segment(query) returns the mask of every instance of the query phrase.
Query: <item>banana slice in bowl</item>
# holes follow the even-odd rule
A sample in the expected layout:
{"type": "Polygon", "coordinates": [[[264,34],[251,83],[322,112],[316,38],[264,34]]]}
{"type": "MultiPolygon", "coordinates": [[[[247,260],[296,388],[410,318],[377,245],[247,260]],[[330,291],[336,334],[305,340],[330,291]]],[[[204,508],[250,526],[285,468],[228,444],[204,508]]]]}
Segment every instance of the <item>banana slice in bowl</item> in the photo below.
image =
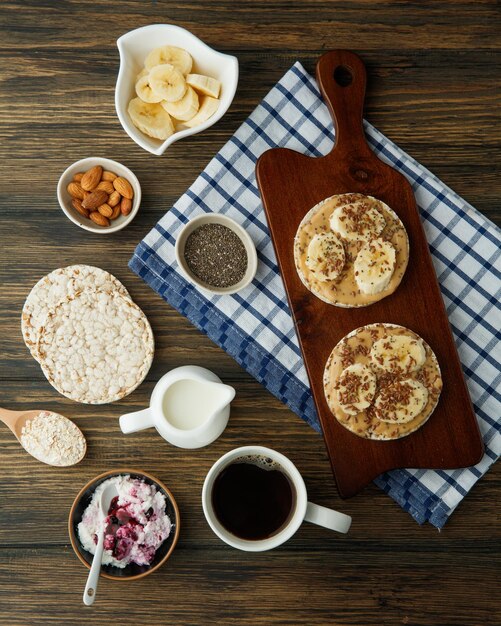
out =
{"type": "Polygon", "coordinates": [[[171,117],[167,112],[160,104],[143,102],[140,98],[135,98],[130,101],[128,108],[128,113],[137,128],[149,136],[161,140],[165,140],[174,134],[174,126],[171,117]]]}
{"type": "Polygon", "coordinates": [[[192,119],[196,115],[199,110],[199,98],[195,90],[188,86],[185,95],[180,100],[173,102],[163,101],[161,102],[162,106],[171,116],[177,120],[186,122],[192,119]]]}
{"type": "Polygon", "coordinates": [[[155,92],[152,88],[150,82],[149,76],[149,72],[147,70],[145,76],[143,72],[140,73],[143,75],[139,75],[135,85],[135,90],[137,95],[143,102],[150,103],[158,103],[162,102],[162,96],[155,92]]]}
{"type": "Polygon", "coordinates": [[[188,121],[184,122],[184,125],[189,128],[194,128],[202,124],[211,118],[215,114],[219,107],[219,100],[208,96],[204,96],[201,102],[200,107],[196,115],[188,121]]]}
{"type": "Polygon", "coordinates": [[[187,84],[194,88],[202,94],[215,98],[219,98],[221,84],[219,80],[208,76],[197,74],[188,74],[186,77],[187,84]]]}
{"type": "Polygon", "coordinates": [[[173,103],[182,99],[186,92],[187,86],[183,74],[171,64],[163,64],[155,66],[151,69],[148,78],[152,90],[156,94],[163,100],[167,102],[173,103]]]}
{"type": "Polygon", "coordinates": [[[185,76],[190,73],[193,66],[193,60],[190,54],[184,49],[176,46],[166,45],[154,49],[149,53],[144,62],[145,67],[148,71],[156,66],[164,64],[169,64],[173,66],[185,76]]]}

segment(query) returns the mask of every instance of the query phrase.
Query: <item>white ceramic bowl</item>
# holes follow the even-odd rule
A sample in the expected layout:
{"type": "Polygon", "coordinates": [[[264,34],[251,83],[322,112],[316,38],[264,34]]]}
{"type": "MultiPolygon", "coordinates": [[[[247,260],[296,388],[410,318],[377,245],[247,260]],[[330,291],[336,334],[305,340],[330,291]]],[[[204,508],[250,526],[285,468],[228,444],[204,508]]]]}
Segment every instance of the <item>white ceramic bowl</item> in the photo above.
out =
{"type": "Polygon", "coordinates": [[[92,232],[100,234],[110,234],[119,231],[130,223],[134,218],[138,211],[141,201],[141,188],[137,178],[130,169],[119,163],[110,159],[95,157],[90,157],[78,161],[69,166],[60,177],[57,188],[57,195],[59,203],[63,211],[70,220],[83,229],[92,232]],[[74,209],[71,203],[72,199],[67,190],[67,186],[72,180],[74,175],[79,172],[84,172],[97,165],[101,165],[103,168],[127,179],[133,188],[134,194],[132,209],[128,216],[121,215],[110,223],[109,227],[100,226],[87,219],[74,209]]]}
{"type": "Polygon", "coordinates": [[[128,135],[142,148],[156,155],[162,155],[170,144],[183,138],[203,131],[217,122],[227,111],[234,97],[238,82],[238,61],[236,57],[221,53],[211,48],[187,30],[176,25],[164,24],[155,24],[136,29],[125,34],[117,40],[120,57],[120,66],[115,93],[115,106],[120,123],[128,135]],[[164,45],[174,45],[185,49],[192,55],[194,62],[194,71],[216,78],[221,82],[220,104],[216,113],[203,123],[195,127],[177,131],[165,141],[154,139],[139,131],[132,123],[127,111],[130,100],[135,97],[135,80],[137,75],[143,68],[146,57],[150,51],[164,45]]]}
{"type": "Polygon", "coordinates": [[[177,237],[175,247],[175,254],[177,262],[184,276],[191,282],[200,288],[212,294],[221,295],[232,294],[242,290],[250,284],[254,278],[257,270],[257,254],[255,246],[250,236],[243,227],[238,224],[235,220],[223,214],[213,213],[208,213],[199,216],[192,219],[186,224],[177,237]],[[241,281],[227,288],[220,288],[209,285],[201,280],[191,272],[184,258],[184,250],[186,242],[190,234],[199,227],[206,224],[221,224],[233,230],[239,237],[244,245],[247,255],[248,261],[246,273],[241,281]]]}

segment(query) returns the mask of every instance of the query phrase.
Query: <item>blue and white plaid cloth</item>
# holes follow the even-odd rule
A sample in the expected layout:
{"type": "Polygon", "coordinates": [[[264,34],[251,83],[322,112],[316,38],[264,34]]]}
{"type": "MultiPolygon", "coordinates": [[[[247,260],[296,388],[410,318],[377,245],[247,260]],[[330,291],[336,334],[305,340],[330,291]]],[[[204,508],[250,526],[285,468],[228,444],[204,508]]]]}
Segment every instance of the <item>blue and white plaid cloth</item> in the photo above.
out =
{"type": "MultiPolygon", "coordinates": [[[[270,92],[213,159],[188,190],[165,215],[138,246],[129,266],[161,296],[227,352],[270,391],[316,430],[320,429],[283,285],[278,269],[254,173],[256,159],[270,147],[286,147],[315,157],[329,153],[333,145],[332,121],[314,80],[297,62],[270,92]],[[174,258],[174,245],[178,232],[193,216],[212,211],[228,214],[244,226],[256,244],[259,260],[258,272],[252,285],[236,295],[211,297],[195,288],[180,275],[174,258]]],[[[462,499],[499,456],[501,447],[500,342],[501,312],[500,249],[501,231],[434,176],[366,122],[365,128],[369,142],[376,154],[406,176],[412,185],[421,214],[471,396],[485,444],[485,456],[476,467],[452,471],[439,471],[410,469],[394,470],[379,477],[375,482],[420,523],[428,521],[440,529],[462,499]]]]}

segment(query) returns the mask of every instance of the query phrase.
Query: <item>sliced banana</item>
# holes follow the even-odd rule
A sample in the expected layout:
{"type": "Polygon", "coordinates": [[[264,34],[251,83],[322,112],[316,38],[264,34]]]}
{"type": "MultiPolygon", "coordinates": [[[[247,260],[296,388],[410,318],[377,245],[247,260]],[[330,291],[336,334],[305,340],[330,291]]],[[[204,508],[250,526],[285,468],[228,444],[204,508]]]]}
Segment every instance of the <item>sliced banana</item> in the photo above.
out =
{"type": "Polygon", "coordinates": [[[326,232],[322,233],[317,233],[311,240],[308,247],[307,256],[305,263],[310,270],[319,281],[323,282],[335,280],[341,273],[345,264],[345,252],[344,247],[337,235],[331,232],[326,232]]]}
{"type": "Polygon", "coordinates": [[[180,100],[173,102],[162,101],[163,108],[175,119],[181,121],[189,121],[195,116],[199,109],[199,99],[197,93],[188,85],[185,95],[180,100]]]}
{"type": "Polygon", "coordinates": [[[145,61],[145,67],[149,70],[156,66],[166,64],[174,65],[184,76],[191,72],[193,62],[190,54],[185,50],[175,46],[166,45],[155,49],[148,54],[145,61]]]}
{"type": "Polygon", "coordinates": [[[214,98],[218,98],[220,93],[221,85],[220,81],[214,78],[208,76],[197,74],[188,74],[186,77],[186,83],[202,94],[210,96],[214,98]]]}
{"type": "Polygon", "coordinates": [[[138,74],[136,78],[136,82],[140,80],[143,77],[148,75],[149,74],[149,70],[147,68],[143,68],[138,74]]]}
{"type": "Polygon", "coordinates": [[[377,340],[372,346],[370,355],[372,364],[378,369],[401,375],[416,371],[422,367],[426,359],[426,352],[423,343],[420,339],[407,335],[390,335],[377,340]]]}
{"type": "Polygon", "coordinates": [[[212,116],[217,110],[219,106],[219,100],[208,96],[204,96],[201,103],[197,114],[190,120],[184,123],[185,126],[190,128],[198,125],[204,122],[212,116]]]}
{"type": "Polygon", "coordinates": [[[154,67],[150,70],[149,77],[149,83],[153,91],[163,100],[170,102],[174,102],[180,100],[185,94],[187,87],[183,74],[171,64],[162,64],[154,67]]]}
{"type": "Polygon", "coordinates": [[[376,376],[372,370],[367,366],[360,363],[356,363],[349,366],[343,370],[337,382],[335,391],[339,404],[344,412],[350,415],[355,415],[369,407],[373,400],[376,390],[376,376]]]}
{"type": "Polygon", "coordinates": [[[353,270],[356,282],[360,290],[366,294],[376,294],[384,290],[388,285],[394,272],[396,261],[396,252],[394,247],[391,243],[380,238],[368,242],[361,248],[354,262],[353,270]]]}
{"type": "Polygon", "coordinates": [[[411,379],[407,379],[402,381],[397,381],[383,388],[374,403],[375,414],[378,419],[385,422],[394,423],[405,423],[410,421],[422,412],[428,401],[428,390],[418,381],[411,379]]]}
{"type": "Polygon", "coordinates": [[[148,74],[138,79],[135,86],[135,90],[138,97],[145,102],[150,103],[158,103],[162,101],[162,97],[157,94],[152,89],[150,85],[149,78],[149,72],[148,74]]]}
{"type": "Polygon", "coordinates": [[[162,140],[166,139],[172,135],[174,131],[174,127],[170,116],[159,103],[145,103],[139,98],[135,98],[130,101],[128,108],[129,115],[133,123],[138,129],[151,137],[162,140]]]}
{"type": "Polygon", "coordinates": [[[331,215],[330,220],[330,226],[333,231],[349,241],[362,241],[366,242],[379,236],[384,229],[386,224],[385,218],[373,205],[366,201],[359,201],[352,204],[346,204],[335,209],[331,215]]]}

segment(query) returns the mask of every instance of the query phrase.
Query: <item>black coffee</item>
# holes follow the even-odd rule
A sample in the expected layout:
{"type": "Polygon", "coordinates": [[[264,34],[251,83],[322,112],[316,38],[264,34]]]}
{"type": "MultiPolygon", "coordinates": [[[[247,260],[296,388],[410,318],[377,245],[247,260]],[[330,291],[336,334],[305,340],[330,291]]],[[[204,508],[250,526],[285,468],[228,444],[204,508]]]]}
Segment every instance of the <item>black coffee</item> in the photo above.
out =
{"type": "Polygon", "coordinates": [[[251,540],[261,540],[276,534],[290,518],[295,500],[293,489],[287,476],[269,459],[257,457],[253,460],[252,458],[238,460],[228,466],[216,477],[212,492],[212,505],[217,518],[227,531],[242,539],[251,540]]]}

